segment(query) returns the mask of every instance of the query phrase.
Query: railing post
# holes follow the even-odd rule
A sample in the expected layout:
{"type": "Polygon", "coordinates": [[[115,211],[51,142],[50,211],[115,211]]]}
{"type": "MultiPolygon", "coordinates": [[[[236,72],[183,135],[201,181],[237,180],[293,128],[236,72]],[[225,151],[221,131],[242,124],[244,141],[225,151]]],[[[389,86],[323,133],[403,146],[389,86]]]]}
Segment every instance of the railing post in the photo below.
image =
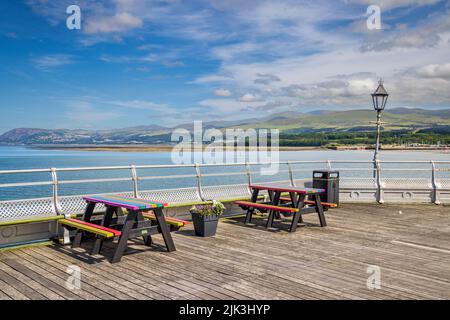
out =
{"type": "Polygon", "coordinates": [[[51,168],[52,186],[52,194],[54,211],[57,215],[61,214],[61,208],[59,202],[58,188],[58,184],[57,169],[55,168],[51,168]]]}
{"type": "Polygon", "coordinates": [[[385,203],[384,202],[383,195],[383,187],[381,177],[381,168],[379,159],[374,161],[374,166],[376,169],[376,176],[377,194],[377,202],[381,204],[385,203]]]}
{"type": "Polygon", "coordinates": [[[196,175],[197,193],[198,196],[201,201],[205,201],[205,200],[202,193],[201,180],[201,174],[200,167],[198,163],[195,164],[196,175]]]}
{"type": "Polygon", "coordinates": [[[139,198],[138,187],[138,178],[137,171],[135,165],[131,165],[130,167],[132,178],[133,191],[133,195],[135,198],[139,198]]]}
{"type": "Polygon", "coordinates": [[[292,167],[290,161],[287,161],[287,163],[289,175],[290,180],[292,188],[293,187],[295,187],[295,180],[294,182],[292,167]]]}
{"type": "Polygon", "coordinates": [[[252,184],[252,180],[250,167],[249,166],[247,161],[245,165],[247,178],[248,182],[248,192],[251,196],[252,193],[252,189],[251,191],[250,185],[252,184]]]}
{"type": "Polygon", "coordinates": [[[439,186],[436,179],[436,169],[434,161],[431,161],[432,171],[432,175],[431,179],[433,191],[432,202],[437,205],[438,205],[441,203],[439,199],[439,186]]]}
{"type": "Polygon", "coordinates": [[[327,160],[327,169],[330,170],[331,170],[331,161],[329,160],[327,160]]]}

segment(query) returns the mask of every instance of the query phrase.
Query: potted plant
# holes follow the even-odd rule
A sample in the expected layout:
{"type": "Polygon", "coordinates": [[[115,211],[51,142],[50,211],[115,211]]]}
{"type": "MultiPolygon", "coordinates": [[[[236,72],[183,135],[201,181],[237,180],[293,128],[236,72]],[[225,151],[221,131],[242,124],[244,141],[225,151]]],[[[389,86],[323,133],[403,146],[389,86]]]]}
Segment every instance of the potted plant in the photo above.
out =
{"type": "Polygon", "coordinates": [[[219,216],[223,214],[225,207],[222,203],[213,200],[211,204],[197,205],[193,206],[190,210],[194,226],[196,236],[206,237],[213,236],[216,234],[219,216]]]}

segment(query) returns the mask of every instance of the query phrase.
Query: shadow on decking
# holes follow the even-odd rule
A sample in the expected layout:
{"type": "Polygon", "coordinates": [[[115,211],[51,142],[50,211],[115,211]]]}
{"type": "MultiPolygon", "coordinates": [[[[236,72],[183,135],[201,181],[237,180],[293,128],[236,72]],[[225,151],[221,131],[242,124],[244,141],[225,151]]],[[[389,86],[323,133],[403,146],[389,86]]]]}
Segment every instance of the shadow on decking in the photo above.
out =
{"type": "Polygon", "coordinates": [[[304,216],[307,227],[300,228],[294,233],[287,233],[289,219],[279,225],[283,229],[269,233],[265,227],[265,218],[255,217],[254,225],[244,225],[243,216],[220,219],[216,237],[205,238],[195,237],[192,224],[178,232],[172,233],[177,250],[169,253],[164,249],[162,236],[156,234],[152,248],[144,247],[142,239],[131,240],[121,263],[110,264],[108,260],[113,255],[114,245],[106,242],[100,256],[90,256],[91,242],[84,242],[82,248],[73,249],[69,246],[55,245],[23,248],[9,251],[0,251],[0,299],[197,299],[450,299],[450,216],[448,207],[431,205],[405,205],[346,204],[326,212],[328,227],[319,228],[317,216],[313,214],[304,216]],[[74,265],[80,266],[82,290],[74,291],[67,290],[68,268],[74,265]],[[381,288],[376,290],[367,287],[368,267],[379,266],[381,274],[381,288]]]}
{"type": "MultiPolygon", "coordinates": [[[[114,254],[114,251],[117,245],[116,243],[106,242],[103,245],[99,255],[92,256],[90,253],[94,244],[94,240],[87,240],[82,242],[81,247],[77,248],[73,248],[69,245],[55,245],[50,248],[58,252],[69,256],[81,262],[93,265],[105,262],[110,260],[114,254]]],[[[150,250],[157,252],[166,252],[167,250],[165,246],[154,242],[150,247],[144,246],[143,240],[137,239],[130,239],[128,242],[128,246],[123,255],[124,257],[130,255],[141,253],[150,250]]]]}

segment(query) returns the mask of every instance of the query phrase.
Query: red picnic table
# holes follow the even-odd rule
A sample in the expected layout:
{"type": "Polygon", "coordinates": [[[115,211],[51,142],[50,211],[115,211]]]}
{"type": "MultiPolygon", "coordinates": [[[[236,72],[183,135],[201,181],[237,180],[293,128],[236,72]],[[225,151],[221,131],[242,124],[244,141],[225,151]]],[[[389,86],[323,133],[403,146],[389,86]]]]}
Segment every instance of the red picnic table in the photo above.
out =
{"type": "Polygon", "coordinates": [[[245,223],[250,223],[255,209],[263,209],[269,211],[269,215],[266,226],[268,228],[272,228],[274,217],[280,213],[293,214],[292,222],[289,231],[295,233],[298,223],[302,221],[301,215],[314,212],[318,214],[321,227],[326,227],[326,221],[322,204],[320,198],[320,194],[326,191],[324,189],[299,187],[276,184],[266,184],[256,185],[254,184],[249,186],[252,190],[251,202],[243,201],[234,202],[247,210],[245,223]],[[270,202],[262,203],[257,202],[259,191],[265,190],[269,193],[270,202]],[[289,193],[289,198],[283,198],[282,193],[289,193]],[[307,200],[308,196],[313,198],[313,200],[307,200]]]}

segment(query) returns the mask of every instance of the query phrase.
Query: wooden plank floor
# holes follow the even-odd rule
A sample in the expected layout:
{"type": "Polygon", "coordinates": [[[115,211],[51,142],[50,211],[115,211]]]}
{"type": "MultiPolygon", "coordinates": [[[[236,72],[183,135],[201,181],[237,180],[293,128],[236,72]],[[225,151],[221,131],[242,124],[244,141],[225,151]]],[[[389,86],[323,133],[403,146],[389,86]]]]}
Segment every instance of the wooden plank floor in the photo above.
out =
{"type": "MultiPolygon", "coordinates": [[[[316,215],[308,215],[304,218],[308,226],[298,228],[296,233],[291,234],[284,231],[268,231],[261,227],[263,220],[255,219],[256,226],[244,226],[240,219],[226,220],[220,222],[217,236],[213,238],[201,238],[193,236],[192,226],[174,234],[177,252],[167,253],[160,245],[148,250],[138,241],[132,243],[121,263],[111,265],[101,256],[90,257],[84,249],[73,250],[69,247],[59,245],[34,247],[0,252],[0,299],[450,299],[450,207],[430,205],[353,205],[345,204],[340,208],[327,211],[328,228],[317,227],[318,220],[316,215]],[[79,266],[81,270],[81,290],[71,290],[65,285],[68,278],[67,268],[73,265],[79,266]],[[367,288],[367,268],[371,265],[379,266],[381,273],[381,289],[371,290],[367,288]]],[[[107,255],[111,255],[111,248],[107,246],[104,251],[107,255]]],[[[162,244],[162,238],[154,237],[156,243],[162,244]]]]}

